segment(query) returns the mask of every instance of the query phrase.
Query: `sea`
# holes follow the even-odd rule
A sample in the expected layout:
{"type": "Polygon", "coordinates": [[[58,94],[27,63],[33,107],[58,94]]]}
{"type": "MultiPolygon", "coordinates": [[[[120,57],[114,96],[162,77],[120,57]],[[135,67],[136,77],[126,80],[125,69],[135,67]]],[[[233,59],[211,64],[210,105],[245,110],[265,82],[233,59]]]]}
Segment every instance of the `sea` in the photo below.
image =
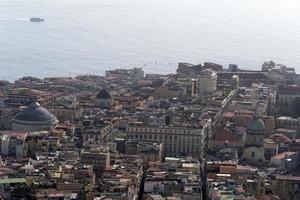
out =
{"type": "Polygon", "coordinates": [[[48,77],[53,76],[75,76],[81,74],[88,74],[103,75],[105,71],[117,68],[142,67],[146,73],[175,73],[178,62],[187,62],[196,64],[206,62],[213,62],[221,64],[226,67],[230,64],[237,64],[240,68],[255,69],[260,69],[263,62],[270,60],[295,68],[300,73],[300,0],[294,0],[0,0],[0,78],[12,81],[24,76],[48,77]],[[40,23],[28,21],[32,17],[40,17],[46,20],[40,23]]]}

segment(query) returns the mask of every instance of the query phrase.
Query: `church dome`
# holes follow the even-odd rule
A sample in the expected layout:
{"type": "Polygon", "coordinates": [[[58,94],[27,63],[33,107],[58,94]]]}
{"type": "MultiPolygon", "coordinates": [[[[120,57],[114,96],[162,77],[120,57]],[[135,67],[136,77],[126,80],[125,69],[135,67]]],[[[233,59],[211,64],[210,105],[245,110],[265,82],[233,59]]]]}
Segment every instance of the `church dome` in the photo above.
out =
{"type": "Polygon", "coordinates": [[[44,108],[42,107],[37,103],[33,103],[25,109],[17,114],[14,118],[14,120],[22,121],[25,122],[25,121],[32,122],[53,122],[57,121],[56,117],[44,108]]]}
{"type": "Polygon", "coordinates": [[[253,119],[252,120],[249,124],[247,129],[249,130],[247,131],[251,131],[258,132],[265,131],[265,125],[263,121],[257,117],[253,117],[255,118],[253,119]]]}
{"type": "Polygon", "coordinates": [[[44,108],[42,107],[37,103],[33,103],[28,106],[28,107],[16,114],[12,120],[12,130],[15,131],[36,131],[49,130],[57,124],[58,122],[56,117],[44,108]]]}
{"type": "Polygon", "coordinates": [[[96,97],[98,98],[96,99],[110,99],[111,97],[111,95],[104,89],[103,89],[99,92],[98,93],[96,97]]]}

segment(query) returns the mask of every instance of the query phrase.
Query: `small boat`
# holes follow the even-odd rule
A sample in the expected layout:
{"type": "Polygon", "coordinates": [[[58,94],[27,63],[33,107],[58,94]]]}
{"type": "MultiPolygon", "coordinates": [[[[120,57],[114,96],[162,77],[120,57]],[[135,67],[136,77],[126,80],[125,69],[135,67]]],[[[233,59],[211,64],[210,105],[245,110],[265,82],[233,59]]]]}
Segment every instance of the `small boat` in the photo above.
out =
{"type": "Polygon", "coordinates": [[[33,22],[42,22],[45,20],[43,18],[33,17],[35,18],[30,18],[30,21],[33,22]]]}

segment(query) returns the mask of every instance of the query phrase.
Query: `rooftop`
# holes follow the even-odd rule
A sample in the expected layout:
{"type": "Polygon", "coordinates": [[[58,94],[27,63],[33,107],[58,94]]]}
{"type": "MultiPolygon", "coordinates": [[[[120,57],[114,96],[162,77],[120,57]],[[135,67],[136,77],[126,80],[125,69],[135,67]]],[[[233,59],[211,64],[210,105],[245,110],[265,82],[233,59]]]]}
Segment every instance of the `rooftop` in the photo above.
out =
{"type": "Polygon", "coordinates": [[[19,183],[27,183],[26,179],[24,178],[13,178],[9,179],[11,178],[7,178],[5,179],[0,179],[0,184],[4,184],[19,183]]]}
{"type": "Polygon", "coordinates": [[[98,93],[96,97],[98,98],[96,99],[107,99],[111,98],[111,95],[104,89],[103,89],[99,92],[98,93]]]}
{"type": "Polygon", "coordinates": [[[17,114],[14,118],[15,120],[24,121],[32,121],[36,122],[51,121],[56,121],[56,117],[47,110],[41,106],[37,103],[32,103],[32,104],[22,111],[17,114]]]}
{"type": "Polygon", "coordinates": [[[296,176],[286,175],[277,175],[276,178],[276,180],[291,181],[300,181],[300,176],[296,176]]]}
{"type": "Polygon", "coordinates": [[[283,159],[293,155],[296,155],[297,153],[298,152],[287,151],[289,152],[284,152],[274,156],[274,158],[279,159],[283,159]]]}

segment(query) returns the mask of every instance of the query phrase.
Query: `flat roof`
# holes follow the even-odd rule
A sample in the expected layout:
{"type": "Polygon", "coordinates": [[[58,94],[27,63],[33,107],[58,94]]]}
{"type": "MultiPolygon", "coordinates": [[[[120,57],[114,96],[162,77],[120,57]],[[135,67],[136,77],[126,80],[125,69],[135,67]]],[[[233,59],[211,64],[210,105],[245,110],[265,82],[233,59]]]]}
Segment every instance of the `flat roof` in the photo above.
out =
{"type": "Polygon", "coordinates": [[[286,116],[282,116],[277,118],[279,120],[298,120],[298,118],[294,118],[286,116]]]}
{"type": "Polygon", "coordinates": [[[297,152],[287,151],[289,152],[284,152],[274,156],[274,158],[279,159],[290,158],[288,157],[296,154],[297,154],[297,152]]]}
{"type": "Polygon", "coordinates": [[[296,176],[282,175],[277,175],[276,178],[278,180],[294,181],[300,181],[300,176],[296,176]]]}
{"type": "Polygon", "coordinates": [[[274,131],[284,132],[291,133],[297,132],[297,130],[291,129],[281,128],[279,128],[274,131]]]}
{"type": "Polygon", "coordinates": [[[19,183],[27,183],[26,179],[24,178],[13,178],[9,179],[0,179],[0,184],[4,184],[19,183]]]}

